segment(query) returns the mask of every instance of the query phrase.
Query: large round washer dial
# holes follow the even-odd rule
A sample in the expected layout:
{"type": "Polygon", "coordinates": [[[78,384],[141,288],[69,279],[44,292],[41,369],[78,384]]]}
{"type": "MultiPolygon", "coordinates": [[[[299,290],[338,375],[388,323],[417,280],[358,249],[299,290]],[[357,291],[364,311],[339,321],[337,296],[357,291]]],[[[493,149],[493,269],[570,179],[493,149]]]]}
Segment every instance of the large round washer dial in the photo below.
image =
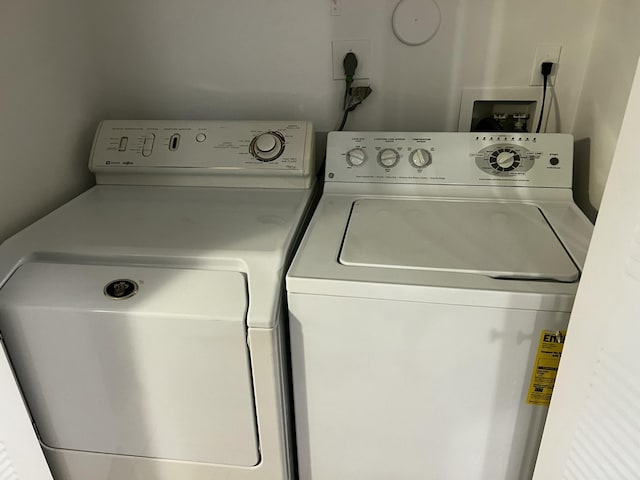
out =
{"type": "Polygon", "coordinates": [[[510,148],[499,148],[491,153],[489,160],[491,167],[500,172],[507,172],[516,169],[520,164],[520,157],[517,151],[510,148]]]}
{"type": "Polygon", "coordinates": [[[475,155],[476,159],[476,166],[487,173],[494,175],[523,174],[533,167],[536,155],[523,146],[510,144],[496,144],[485,147],[475,155]]]}
{"type": "Polygon", "coordinates": [[[412,166],[418,169],[424,168],[431,164],[432,158],[430,152],[425,149],[420,148],[420,149],[413,150],[409,156],[409,161],[412,166]]]}
{"type": "Polygon", "coordinates": [[[347,163],[351,166],[355,166],[356,167],[364,164],[367,158],[366,152],[361,148],[355,148],[350,150],[346,154],[346,159],[347,163]]]}
{"type": "Polygon", "coordinates": [[[280,132],[270,131],[261,134],[253,138],[250,145],[250,153],[258,160],[265,162],[270,162],[276,160],[283,153],[285,146],[285,140],[283,136],[280,132]]]}
{"type": "Polygon", "coordinates": [[[381,150],[378,154],[378,161],[380,165],[386,168],[390,168],[394,166],[398,163],[399,159],[399,153],[394,149],[388,148],[381,150]]]}

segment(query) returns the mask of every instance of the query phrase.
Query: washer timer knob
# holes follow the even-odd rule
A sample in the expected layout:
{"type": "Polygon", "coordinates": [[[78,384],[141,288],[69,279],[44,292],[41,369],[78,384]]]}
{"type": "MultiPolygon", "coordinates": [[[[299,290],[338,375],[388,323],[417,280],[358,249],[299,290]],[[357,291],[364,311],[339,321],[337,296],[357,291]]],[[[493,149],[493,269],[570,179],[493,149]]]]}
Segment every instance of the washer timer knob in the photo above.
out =
{"type": "Polygon", "coordinates": [[[417,149],[410,153],[409,161],[413,167],[420,169],[424,168],[431,164],[432,158],[430,153],[425,149],[417,149]]]}
{"type": "Polygon", "coordinates": [[[498,171],[511,171],[518,167],[520,163],[520,157],[518,153],[514,150],[507,148],[503,148],[495,151],[491,154],[489,160],[491,167],[498,171]]]}
{"type": "Polygon", "coordinates": [[[502,152],[497,155],[496,160],[497,164],[501,167],[503,168],[507,168],[511,167],[514,163],[514,153],[510,152],[502,152]]]}
{"type": "Polygon", "coordinates": [[[257,159],[263,162],[271,162],[278,158],[284,150],[285,141],[281,134],[277,132],[265,132],[255,137],[252,141],[250,147],[251,154],[257,159]]]}
{"type": "Polygon", "coordinates": [[[378,161],[380,165],[386,168],[390,168],[394,166],[398,163],[399,159],[399,154],[396,150],[389,148],[380,151],[378,155],[378,161]]]}
{"type": "Polygon", "coordinates": [[[356,167],[362,165],[366,161],[367,157],[366,152],[361,148],[356,148],[349,150],[346,154],[346,159],[347,163],[351,166],[355,166],[356,167]]]}

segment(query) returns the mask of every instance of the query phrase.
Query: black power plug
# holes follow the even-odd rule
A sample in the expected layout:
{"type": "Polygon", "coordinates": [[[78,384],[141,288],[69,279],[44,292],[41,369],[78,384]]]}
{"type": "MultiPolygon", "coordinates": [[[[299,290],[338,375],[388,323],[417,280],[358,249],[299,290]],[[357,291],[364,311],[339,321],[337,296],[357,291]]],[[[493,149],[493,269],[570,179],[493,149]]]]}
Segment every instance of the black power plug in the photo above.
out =
{"type": "Polygon", "coordinates": [[[356,55],[352,52],[348,52],[345,56],[343,60],[343,67],[346,81],[344,98],[343,103],[343,110],[347,108],[348,98],[358,64],[356,55]]]}
{"type": "Polygon", "coordinates": [[[357,56],[352,52],[348,52],[345,56],[343,60],[343,67],[345,76],[349,81],[349,79],[353,80],[354,75],[358,65],[357,56]]]}
{"type": "Polygon", "coordinates": [[[541,62],[541,73],[543,77],[543,95],[541,108],[537,126],[536,133],[539,133],[541,128],[546,98],[546,92],[548,83],[548,79],[552,71],[553,66],[553,62],[541,62]]]}
{"type": "Polygon", "coordinates": [[[353,111],[371,94],[372,90],[370,86],[365,86],[352,88],[353,81],[358,64],[357,56],[352,52],[348,52],[343,59],[343,66],[345,77],[345,89],[343,105],[343,115],[341,123],[337,130],[341,131],[345,126],[349,112],[353,111]]]}

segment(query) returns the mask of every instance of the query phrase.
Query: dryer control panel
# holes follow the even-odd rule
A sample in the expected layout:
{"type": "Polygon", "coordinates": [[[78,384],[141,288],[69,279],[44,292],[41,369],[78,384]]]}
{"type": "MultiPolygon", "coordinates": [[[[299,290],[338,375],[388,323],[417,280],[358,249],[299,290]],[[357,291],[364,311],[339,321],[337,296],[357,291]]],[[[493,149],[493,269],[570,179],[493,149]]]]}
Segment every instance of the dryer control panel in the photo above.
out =
{"type": "Polygon", "coordinates": [[[353,132],[332,132],[328,136],[326,182],[478,185],[544,187],[571,188],[573,165],[573,136],[565,134],[499,134],[495,133],[353,132]]]}
{"type": "Polygon", "coordinates": [[[309,184],[315,173],[313,131],[311,123],[300,121],[178,121],[153,120],[115,121],[102,121],[95,136],[90,162],[90,169],[97,174],[98,183],[184,185],[260,186],[283,188],[309,184]]]}

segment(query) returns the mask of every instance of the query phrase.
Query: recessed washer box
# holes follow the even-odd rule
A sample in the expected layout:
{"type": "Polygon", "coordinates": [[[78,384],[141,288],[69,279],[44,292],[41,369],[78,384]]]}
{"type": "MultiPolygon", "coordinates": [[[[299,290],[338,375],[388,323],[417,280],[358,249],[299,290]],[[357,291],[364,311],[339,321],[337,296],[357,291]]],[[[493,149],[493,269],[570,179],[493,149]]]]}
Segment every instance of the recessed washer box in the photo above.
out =
{"type": "MultiPolygon", "coordinates": [[[[523,130],[507,129],[503,131],[519,131],[534,132],[540,114],[541,98],[542,92],[540,88],[530,87],[517,87],[515,88],[463,88],[459,120],[458,131],[463,132],[492,130],[481,124],[479,125],[484,128],[478,128],[478,124],[485,118],[492,118],[492,114],[506,114],[510,116],[521,113],[528,114],[526,121],[526,126],[523,130]]],[[[542,125],[547,123],[549,108],[545,108],[542,125]]],[[[509,125],[514,122],[511,118],[509,125]]],[[[547,100],[548,105],[551,100],[547,100]]]]}

